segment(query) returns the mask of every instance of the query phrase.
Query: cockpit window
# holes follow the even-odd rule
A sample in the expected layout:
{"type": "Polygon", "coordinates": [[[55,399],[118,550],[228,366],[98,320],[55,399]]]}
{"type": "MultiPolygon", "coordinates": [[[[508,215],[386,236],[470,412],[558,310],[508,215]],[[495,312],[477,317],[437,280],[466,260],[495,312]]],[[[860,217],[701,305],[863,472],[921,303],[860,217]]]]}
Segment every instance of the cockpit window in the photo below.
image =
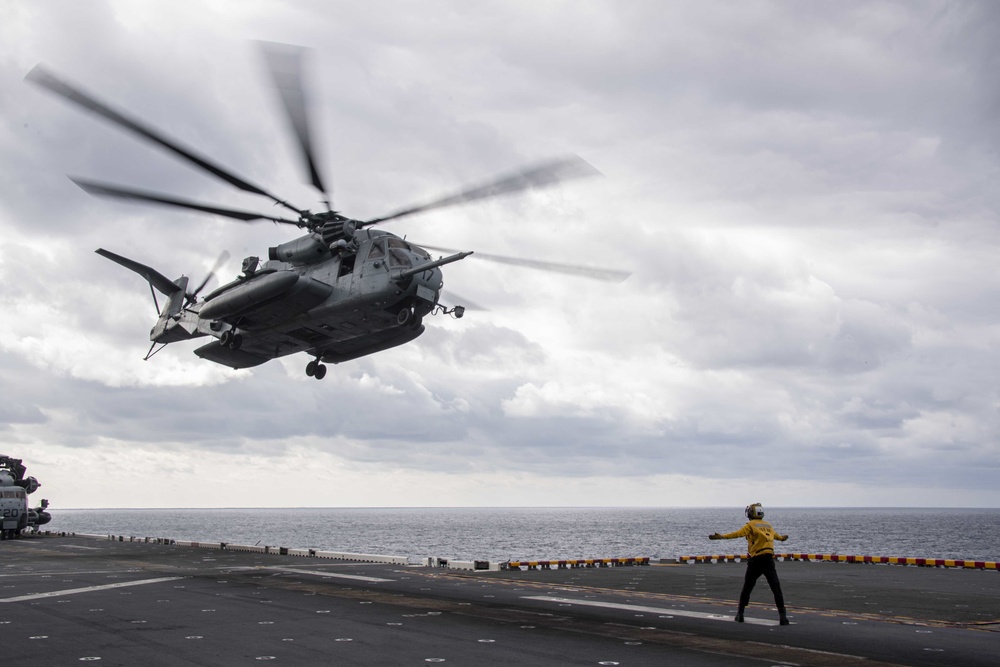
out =
{"type": "MultiPolygon", "coordinates": [[[[387,243],[391,254],[394,249],[401,249],[413,254],[422,259],[429,260],[432,258],[427,251],[400,238],[396,237],[387,237],[387,243]]],[[[412,258],[407,258],[406,263],[407,267],[412,264],[412,258]]]]}
{"type": "Polygon", "coordinates": [[[368,258],[369,261],[383,259],[385,256],[385,250],[381,242],[377,241],[372,243],[369,251],[368,258]]]}
{"type": "Polygon", "coordinates": [[[412,266],[412,262],[408,253],[400,248],[395,247],[390,249],[389,254],[389,264],[393,267],[408,267],[412,266]]]}

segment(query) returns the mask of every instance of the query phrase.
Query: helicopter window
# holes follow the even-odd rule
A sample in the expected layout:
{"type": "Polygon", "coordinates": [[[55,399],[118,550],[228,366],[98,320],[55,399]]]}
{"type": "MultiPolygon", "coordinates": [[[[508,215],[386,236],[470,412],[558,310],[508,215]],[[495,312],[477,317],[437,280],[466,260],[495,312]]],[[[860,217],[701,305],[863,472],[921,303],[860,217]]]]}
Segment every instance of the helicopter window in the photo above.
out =
{"type": "Polygon", "coordinates": [[[355,257],[353,254],[342,257],[338,273],[338,278],[343,277],[354,271],[355,257]]]}
{"type": "Polygon", "coordinates": [[[376,242],[371,245],[368,256],[368,261],[383,259],[386,253],[381,243],[380,242],[376,242]]]}
{"type": "Polygon", "coordinates": [[[413,253],[423,259],[431,259],[430,255],[422,248],[418,246],[412,245],[404,240],[396,237],[388,237],[388,245],[390,249],[397,248],[404,249],[413,253]]]}
{"type": "Polygon", "coordinates": [[[408,267],[412,266],[412,261],[408,254],[403,250],[399,248],[391,248],[390,251],[389,260],[390,266],[397,267],[408,267]]]}

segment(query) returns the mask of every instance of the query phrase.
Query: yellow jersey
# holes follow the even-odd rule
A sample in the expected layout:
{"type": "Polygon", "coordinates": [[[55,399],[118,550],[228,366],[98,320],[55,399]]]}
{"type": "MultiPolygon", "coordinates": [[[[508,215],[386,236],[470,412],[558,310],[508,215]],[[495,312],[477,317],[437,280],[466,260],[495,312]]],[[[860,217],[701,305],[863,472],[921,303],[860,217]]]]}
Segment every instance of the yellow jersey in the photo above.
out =
{"type": "Polygon", "coordinates": [[[737,531],[722,535],[723,540],[743,537],[747,539],[749,556],[754,557],[758,555],[769,554],[774,555],[774,540],[783,541],[787,540],[787,535],[777,534],[773,528],[766,520],[752,520],[737,531]]]}

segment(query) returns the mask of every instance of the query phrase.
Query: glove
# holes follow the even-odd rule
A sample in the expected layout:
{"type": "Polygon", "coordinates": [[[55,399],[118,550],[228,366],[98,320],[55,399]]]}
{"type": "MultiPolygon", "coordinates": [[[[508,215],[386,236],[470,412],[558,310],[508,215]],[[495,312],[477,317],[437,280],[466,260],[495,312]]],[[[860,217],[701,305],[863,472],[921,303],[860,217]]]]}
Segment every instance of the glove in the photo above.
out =
{"type": "Polygon", "coordinates": [[[714,540],[723,539],[722,535],[717,532],[710,535],[709,534],[709,538],[710,540],[714,540]]]}

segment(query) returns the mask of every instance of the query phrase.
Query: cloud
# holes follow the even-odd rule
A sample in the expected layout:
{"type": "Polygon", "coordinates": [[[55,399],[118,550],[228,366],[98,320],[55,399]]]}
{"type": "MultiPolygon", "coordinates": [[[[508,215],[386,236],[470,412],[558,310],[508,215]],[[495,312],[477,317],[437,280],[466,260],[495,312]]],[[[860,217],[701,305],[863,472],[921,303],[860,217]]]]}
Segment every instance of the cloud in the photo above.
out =
{"type": "Polygon", "coordinates": [[[697,3],[519,3],[473,7],[442,0],[415,9],[347,3],[161,5],[141,2],[56,3],[18,7],[0,28],[0,389],[0,449],[24,459],[53,496],[63,486],[64,505],[173,506],[181,489],[185,506],[276,503],[249,492],[263,473],[296,478],[295,502],[314,504],[521,504],[674,504],[724,502],[764,480],[789,504],[808,492],[870,504],[996,504],[998,408],[998,224],[996,104],[1000,91],[989,60],[997,35],[990,4],[848,3],[832,11],[813,5],[738,3],[721,12],[697,3]],[[304,376],[305,357],[293,355],[251,370],[232,371],[194,357],[194,343],[178,343],[143,362],[155,313],[142,278],[93,254],[99,246],[198,282],[224,248],[233,255],[218,279],[231,280],[240,259],[296,237],[297,230],[91,198],[64,177],[71,174],[247,210],[270,211],[270,201],[238,191],[22,80],[38,62],[299,206],[318,207],[251,42],[256,38],[311,46],[306,72],[322,167],[338,210],[365,220],[551,156],[579,152],[606,177],[391,222],[385,228],[416,241],[491,253],[626,269],[633,275],[621,285],[600,283],[468,259],[445,268],[446,289],[454,302],[483,305],[460,320],[434,316],[414,343],[332,367],[322,383],[304,376]],[[93,464],[116,480],[117,495],[92,490],[66,471],[93,464]]]}

